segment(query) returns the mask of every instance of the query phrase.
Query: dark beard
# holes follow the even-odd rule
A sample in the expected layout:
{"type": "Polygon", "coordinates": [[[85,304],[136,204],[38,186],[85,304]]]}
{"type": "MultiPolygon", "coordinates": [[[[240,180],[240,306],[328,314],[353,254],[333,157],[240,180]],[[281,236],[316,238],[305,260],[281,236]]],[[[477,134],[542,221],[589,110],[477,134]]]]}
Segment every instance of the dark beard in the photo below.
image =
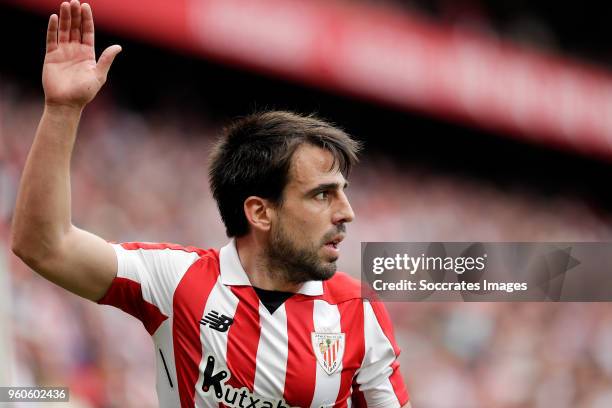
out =
{"type": "MultiPolygon", "coordinates": [[[[336,261],[325,262],[320,259],[317,253],[319,248],[312,247],[307,249],[296,248],[281,225],[271,234],[267,252],[268,267],[271,273],[277,278],[289,283],[297,284],[312,280],[320,280],[322,281],[330,279],[336,271],[336,261]]],[[[331,239],[327,236],[333,237],[336,233],[335,230],[334,233],[326,234],[324,240],[331,239]]]]}

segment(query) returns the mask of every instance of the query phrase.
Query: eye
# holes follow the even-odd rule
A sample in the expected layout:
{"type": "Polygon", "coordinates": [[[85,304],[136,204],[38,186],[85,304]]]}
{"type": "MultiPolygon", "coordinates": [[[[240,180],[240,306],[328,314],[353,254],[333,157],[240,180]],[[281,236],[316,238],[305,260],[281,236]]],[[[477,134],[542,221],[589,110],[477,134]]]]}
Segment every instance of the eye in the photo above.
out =
{"type": "Polygon", "coordinates": [[[318,193],[317,193],[314,198],[317,200],[322,201],[327,200],[329,196],[329,194],[327,191],[323,191],[318,193]]]}

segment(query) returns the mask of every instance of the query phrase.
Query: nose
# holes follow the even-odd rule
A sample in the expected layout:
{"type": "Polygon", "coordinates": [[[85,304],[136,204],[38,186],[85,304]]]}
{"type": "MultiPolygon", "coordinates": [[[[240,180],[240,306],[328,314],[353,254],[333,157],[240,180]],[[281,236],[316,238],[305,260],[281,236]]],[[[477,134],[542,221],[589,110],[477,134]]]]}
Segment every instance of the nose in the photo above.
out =
{"type": "Polygon", "coordinates": [[[347,197],[343,190],[339,192],[338,206],[334,214],[332,221],[334,225],[342,223],[349,223],[354,219],[355,215],[347,197]]]}

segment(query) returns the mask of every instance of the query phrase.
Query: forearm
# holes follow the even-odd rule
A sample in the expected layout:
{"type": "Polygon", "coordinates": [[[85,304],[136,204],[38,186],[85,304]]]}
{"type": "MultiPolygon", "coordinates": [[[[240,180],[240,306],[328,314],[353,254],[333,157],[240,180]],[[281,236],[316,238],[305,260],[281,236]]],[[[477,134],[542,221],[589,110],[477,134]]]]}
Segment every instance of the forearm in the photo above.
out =
{"type": "Polygon", "coordinates": [[[78,0],[61,3],[59,17],[55,14],[50,16],[47,32],[46,52],[42,75],[46,105],[22,175],[14,216],[12,232],[12,247],[14,252],[33,269],[47,279],[83,297],[93,300],[99,300],[108,289],[117,272],[117,260],[113,247],[97,235],[73,227],[71,220],[70,163],[82,108],[94,98],[105,81],[112,62],[121,49],[118,45],[107,47],[96,62],[94,46],[94,29],[92,12],[88,4],[81,5],[78,0]]]}
{"type": "Polygon", "coordinates": [[[22,176],[16,205],[12,230],[14,251],[25,260],[37,261],[44,258],[60,247],[64,235],[71,229],[70,162],[81,112],[80,107],[46,106],[36,133],[22,176]]]}

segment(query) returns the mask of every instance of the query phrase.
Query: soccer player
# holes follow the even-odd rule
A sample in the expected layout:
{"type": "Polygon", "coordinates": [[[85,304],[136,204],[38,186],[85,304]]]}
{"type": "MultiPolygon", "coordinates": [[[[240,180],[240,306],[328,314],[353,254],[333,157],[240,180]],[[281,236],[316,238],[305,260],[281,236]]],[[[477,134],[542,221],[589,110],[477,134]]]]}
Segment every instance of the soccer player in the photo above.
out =
{"type": "Polygon", "coordinates": [[[50,16],[43,73],[45,107],[22,177],[13,223],[13,251],[40,275],[78,295],[100,303],[113,305],[140,319],[153,338],[157,360],[157,391],[161,407],[205,407],[222,405],[243,408],[347,406],[406,407],[410,405],[397,360],[399,351],[383,304],[362,299],[359,282],[336,270],[340,244],[354,215],[344,191],[359,145],[342,131],[321,120],[285,112],[269,112],[247,116],[228,128],[211,154],[210,184],[231,242],[219,250],[164,244],[138,243],[112,244],[71,224],[70,162],[81,112],[105,82],[112,60],[122,49],[116,45],[107,48],[95,62],[93,14],[88,4],[62,2],[59,14],[50,16]]]}

